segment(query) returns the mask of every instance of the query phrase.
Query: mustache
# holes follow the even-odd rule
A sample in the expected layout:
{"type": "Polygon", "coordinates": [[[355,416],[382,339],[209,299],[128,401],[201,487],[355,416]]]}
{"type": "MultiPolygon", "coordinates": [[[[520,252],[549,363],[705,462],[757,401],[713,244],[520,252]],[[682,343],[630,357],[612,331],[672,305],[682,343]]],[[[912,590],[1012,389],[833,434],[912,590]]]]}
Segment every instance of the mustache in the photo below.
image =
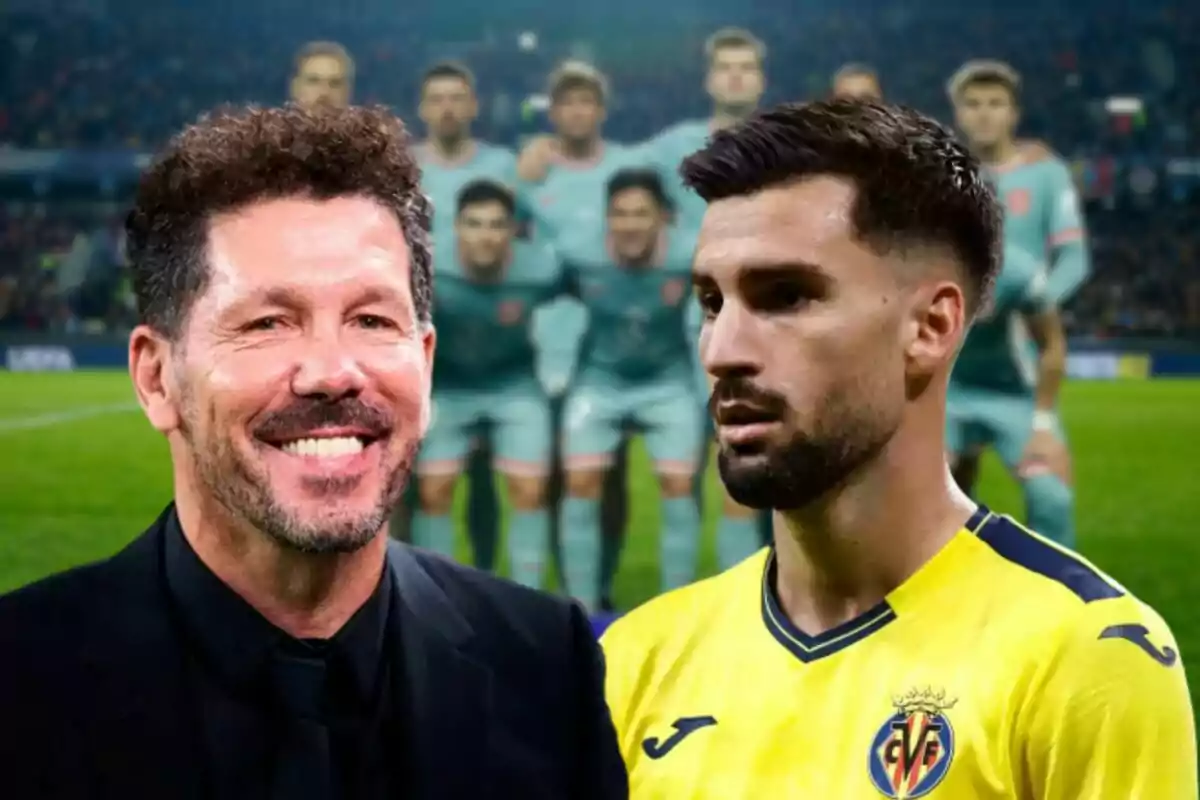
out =
{"type": "Polygon", "coordinates": [[[735,403],[751,406],[767,415],[783,417],[788,407],[786,400],[781,396],[757,386],[747,379],[741,378],[731,378],[716,380],[707,405],[710,415],[716,418],[718,404],[735,403]]]}
{"type": "Polygon", "coordinates": [[[313,398],[296,401],[283,409],[270,413],[254,430],[255,436],[266,441],[279,441],[297,438],[314,430],[331,427],[343,427],[359,430],[373,438],[381,438],[391,430],[392,416],[381,409],[354,398],[340,400],[334,403],[313,398]]]}

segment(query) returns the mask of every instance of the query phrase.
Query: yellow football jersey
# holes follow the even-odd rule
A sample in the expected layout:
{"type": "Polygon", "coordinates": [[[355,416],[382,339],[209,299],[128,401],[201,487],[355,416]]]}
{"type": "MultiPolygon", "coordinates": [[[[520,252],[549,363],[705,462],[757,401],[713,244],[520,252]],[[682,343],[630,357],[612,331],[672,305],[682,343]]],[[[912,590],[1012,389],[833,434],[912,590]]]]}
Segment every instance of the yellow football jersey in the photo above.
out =
{"type": "Polygon", "coordinates": [[[820,636],[805,635],[783,615],[774,594],[772,550],[765,550],[723,574],[655,599],[612,625],[603,640],[608,662],[607,693],[635,800],[810,798],[825,800],[900,798],[1075,800],[1194,800],[1198,794],[1195,730],[1186,679],[1171,633],[1158,615],[1086,561],[1002,516],[980,509],[944,548],[873,610],[820,636]]]}

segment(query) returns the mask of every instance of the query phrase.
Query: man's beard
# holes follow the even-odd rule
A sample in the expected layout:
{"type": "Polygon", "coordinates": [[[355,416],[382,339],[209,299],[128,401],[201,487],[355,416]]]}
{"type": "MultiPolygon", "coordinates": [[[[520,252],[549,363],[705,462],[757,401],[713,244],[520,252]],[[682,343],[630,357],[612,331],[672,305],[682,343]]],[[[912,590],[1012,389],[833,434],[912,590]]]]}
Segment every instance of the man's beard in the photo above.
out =
{"type": "MultiPolygon", "coordinates": [[[[215,498],[233,518],[242,521],[288,549],[311,554],[352,553],[364,547],[378,535],[403,497],[420,442],[412,442],[392,469],[376,502],[370,510],[354,516],[307,519],[277,501],[267,473],[248,461],[228,437],[215,435],[210,442],[199,441],[193,434],[197,427],[189,423],[182,430],[193,450],[196,472],[215,498]]],[[[276,430],[289,427],[290,421],[301,421],[300,429],[317,427],[321,424],[351,424],[366,417],[378,421],[382,414],[355,399],[336,404],[305,400],[272,416],[265,426],[276,430]]],[[[354,489],[361,478],[308,480],[304,487],[316,497],[327,497],[330,505],[335,506],[345,493],[354,489]]],[[[211,416],[207,428],[211,435],[221,430],[211,416]]],[[[381,440],[372,446],[385,446],[381,440]]]]}
{"type": "Polygon", "coordinates": [[[898,424],[889,424],[881,415],[861,413],[851,416],[844,406],[831,402],[826,405],[820,422],[811,433],[795,433],[786,443],[769,445],[759,451],[741,454],[722,446],[718,453],[719,474],[731,499],[746,507],[756,509],[792,510],[804,508],[844,483],[854,472],[877,457],[892,436],[898,424]]]}

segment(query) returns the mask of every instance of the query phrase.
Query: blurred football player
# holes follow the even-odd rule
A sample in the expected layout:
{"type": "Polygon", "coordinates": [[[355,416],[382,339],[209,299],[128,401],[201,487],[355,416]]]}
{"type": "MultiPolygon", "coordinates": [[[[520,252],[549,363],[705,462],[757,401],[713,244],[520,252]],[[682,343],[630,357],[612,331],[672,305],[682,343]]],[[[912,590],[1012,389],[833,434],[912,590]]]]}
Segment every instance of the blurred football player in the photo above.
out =
{"type": "Polygon", "coordinates": [[[566,484],[559,525],[566,588],[590,610],[596,610],[600,600],[600,498],[604,477],[627,423],[643,430],[662,494],[660,562],[663,588],[675,588],[694,580],[700,528],[700,513],[692,495],[692,483],[703,439],[693,373],[693,348],[686,337],[684,319],[689,303],[689,277],[694,239],[676,235],[669,227],[669,201],[656,170],[630,169],[617,172],[607,186],[607,224],[586,238],[576,237],[560,252],[588,312],[589,321],[578,370],[564,408],[562,428],[566,484]]]}
{"type": "Polygon", "coordinates": [[[442,350],[434,372],[433,418],[418,460],[420,511],[412,524],[415,544],[448,554],[452,552],[454,524],[451,515],[455,488],[482,422],[491,425],[496,466],[506,483],[511,510],[507,540],[511,577],[525,585],[540,589],[551,532],[545,502],[545,484],[550,465],[551,431],[548,403],[536,376],[535,352],[530,337],[532,312],[557,294],[563,284],[557,259],[550,247],[516,240],[515,203],[512,191],[498,182],[482,179],[467,183],[458,194],[454,240],[435,250],[435,324],[442,350]]]}
{"type": "MultiPolygon", "coordinates": [[[[635,162],[634,153],[627,147],[602,138],[609,88],[606,77],[589,64],[568,60],[549,77],[550,119],[554,134],[533,137],[522,151],[517,168],[524,185],[521,197],[532,218],[532,236],[561,248],[568,247],[575,236],[587,240],[604,227],[605,186],[614,172],[635,162]]],[[[574,370],[580,341],[586,324],[586,311],[574,299],[557,302],[539,313],[534,332],[540,348],[544,375],[555,397],[554,410],[560,412],[563,393],[574,370]]],[[[602,507],[606,564],[614,564],[626,522],[625,445],[623,440],[612,469],[606,474],[602,507]]],[[[613,568],[606,571],[604,608],[611,606],[608,588],[613,568]]],[[[560,481],[555,480],[554,489],[561,489],[560,481]]]]}
{"type": "Polygon", "coordinates": [[[474,74],[463,63],[441,62],[428,69],[422,77],[418,113],[426,129],[426,138],[416,149],[422,172],[422,186],[434,207],[433,233],[436,245],[441,241],[451,245],[455,238],[457,225],[456,200],[463,186],[480,179],[496,180],[515,191],[516,173],[515,155],[509,149],[478,140],[472,136],[471,127],[479,111],[474,74]]]}
{"type": "Polygon", "coordinates": [[[295,56],[293,73],[289,87],[291,99],[299,105],[312,106],[323,104],[339,108],[347,106],[350,102],[355,72],[355,63],[345,47],[335,42],[327,41],[314,41],[303,46],[295,56]]]}
{"type": "MultiPolygon", "coordinates": [[[[1059,307],[1072,296],[1088,275],[1089,262],[1079,201],[1069,168],[1042,143],[1017,140],[1020,78],[1009,65],[994,61],[972,61],[962,67],[949,81],[948,90],[959,126],[972,149],[985,164],[1005,209],[1005,244],[1048,264],[1044,293],[1049,302],[1059,307]]],[[[1042,533],[1063,544],[1074,545],[1074,499],[1067,451],[1055,408],[1030,416],[1008,418],[1010,429],[1001,435],[1006,442],[1027,441],[1026,451],[1016,461],[1027,504],[1027,521],[1042,533]]],[[[970,447],[952,455],[957,479],[970,492],[975,482],[979,453],[970,447]]],[[[1012,357],[1003,354],[996,368],[1002,372],[1012,357]]],[[[1004,393],[996,395],[996,405],[1005,403],[1004,393]]]]}
{"type": "Polygon", "coordinates": [[[831,82],[831,94],[836,98],[876,100],[883,100],[883,94],[878,74],[872,67],[861,63],[850,63],[843,66],[836,71],[831,82]]]}
{"type": "Polygon", "coordinates": [[[721,133],[683,165],[686,179],[709,203],[695,255],[695,286],[705,314],[699,353],[714,386],[710,405],[717,425],[720,475],[732,497],[747,506],[774,509],[775,546],[715,577],[657,598],[616,622],[605,635],[608,699],[629,772],[631,798],[1013,798],[1017,800],[1196,799],[1196,737],[1186,678],[1171,631],[1155,612],[1079,556],[968,499],[952,481],[945,459],[946,391],[955,354],[1000,269],[1002,212],[975,159],[946,128],[914,111],[863,101],[837,100],[775,108],[721,133]]]}
{"type": "MultiPolygon", "coordinates": [[[[684,185],[679,175],[679,166],[683,159],[703,147],[710,135],[746,118],[757,109],[766,87],[764,64],[767,52],[765,44],[748,30],[730,27],[719,30],[710,36],[705,45],[707,64],[705,88],[712,102],[712,113],[708,118],[681,122],[666,129],[642,146],[648,159],[661,173],[675,207],[675,225],[689,236],[698,230],[706,208],[704,200],[684,185]]],[[[760,515],[737,504],[725,495],[716,534],[717,564],[724,570],[751,554],[761,546],[760,515]]],[[[699,307],[693,304],[689,312],[689,332],[698,337],[701,317],[699,307]]],[[[703,457],[698,470],[697,500],[702,503],[703,457]]],[[[697,380],[701,398],[707,395],[707,383],[701,370],[697,380]]],[[[712,430],[705,414],[703,423],[707,432],[712,430]]]]}
{"type": "MultiPolygon", "coordinates": [[[[468,183],[481,179],[495,180],[515,190],[515,157],[511,150],[473,138],[471,128],[479,110],[474,75],[465,64],[449,61],[433,65],[422,75],[418,112],[426,130],[426,138],[414,149],[422,169],[422,186],[433,205],[432,235],[435,252],[456,249],[456,203],[460,192],[468,183]]],[[[467,529],[476,565],[487,570],[495,569],[500,520],[500,509],[494,483],[491,426],[479,426],[467,457],[469,492],[467,502],[467,529]]],[[[435,259],[435,266],[453,263],[451,259],[435,259]]]]}
{"type": "Polygon", "coordinates": [[[679,167],[683,159],[702,148],[711,134],[744,119],[756,110],[765,90],[764,62],[767,46],[750,32],[739,28],[724,28],[711,35],[704,46],[707,65],[705,89],[712,102],[712,112],[707,118],[683,121],[667,128],[641,146],[651,164],[659,170],[675,207],[675,222],[680,228],[694,232],[698,230],[706,208],[704,201],[684,185],[679,175],[679,167]]]}
{"type": "Polygon", "coordinates": [[[976,456],[982,448],[991,447],[1021,484],[1025,496],[1029,526],[1042,525],[1058,543],[1070,545],[1070,528],[1063,523],[1071,519],[1070,491],[1061,476],[1068,474],[1067,455],[1055,410],[1066,366],[1066,337],[1056,305],[1049,296],[1044,261],[1011,244],[1005,247],[1002,267],[995,286],[992,305],[976,316],[954,367],[948,395],[947,449],[953,463],[961,453],[976,456]]]}

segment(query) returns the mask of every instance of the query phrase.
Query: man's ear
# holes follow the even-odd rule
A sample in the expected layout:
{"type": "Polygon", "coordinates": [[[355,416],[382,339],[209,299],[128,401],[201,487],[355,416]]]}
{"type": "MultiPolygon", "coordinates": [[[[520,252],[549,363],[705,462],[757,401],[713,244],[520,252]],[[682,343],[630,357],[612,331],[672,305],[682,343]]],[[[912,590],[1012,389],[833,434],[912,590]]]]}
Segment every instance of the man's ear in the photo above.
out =
{"type": "Polygon", "coordinates": [[[960,286],[952,281],[940,281],[918,291],[911,312],[910,329],[914,333],[907,345],[907,355],[909,360],[918,371],[928,373],[954,358],[963,338],[966,321],[965,297],[960,286]]]}
{"type": "Polygon", "coordinates": [[[137,399],[153,428],[164,434],[169,434],[178,428],[181,420],[178,403],[178,393],[171,382],[172,356],[172,345],[164,336],[145,325],[140,325],[130,334],[129,351],[129,371],[137,399]]]}
{"type": "Polygon", "coordinates": [[[432,324],[425,326],[421,334],[422,340],[422,349],[425,361],[424,372],[426,382],[423,400],[423,410],[420,423],[421,436],[425,437],[432,422],[433,405],[431,396],[432,388],[432,378],[436,348],[436,331],[432,324]]]}

